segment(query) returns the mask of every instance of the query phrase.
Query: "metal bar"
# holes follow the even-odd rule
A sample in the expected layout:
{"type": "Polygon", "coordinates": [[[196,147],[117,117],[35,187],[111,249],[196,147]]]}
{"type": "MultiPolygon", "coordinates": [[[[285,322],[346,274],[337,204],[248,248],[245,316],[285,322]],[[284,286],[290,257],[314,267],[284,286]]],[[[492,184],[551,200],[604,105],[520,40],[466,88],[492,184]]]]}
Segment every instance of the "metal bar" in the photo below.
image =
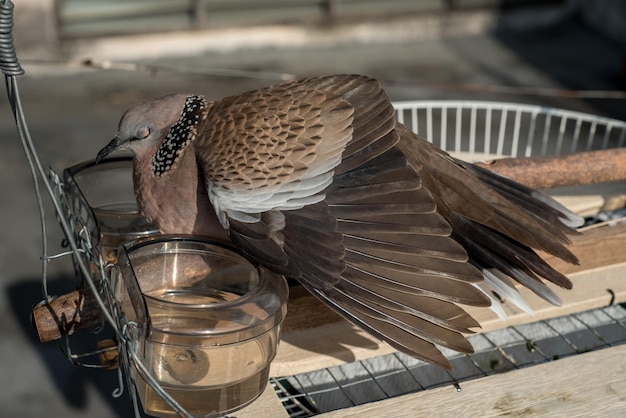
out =
{"type": "Polygon", "coordinates": [[[461,106],[459,105],[456,109],[456,115],[455,138],[455,151],[459,152],[462,151],[462,144],[461,140],[462,138],[462,118],[463,110],[461,106]]]}
{"type": "Polygon", "coordinates": [[[549,134],[551,127],[552,116],[551,114],[547,114],[546,116],[546,120],[544,126],[544,131],[542,139],[542,144],[541,148],[540,155],[546,155],[547,153],[547,148],[549,141],[549,134]]]}
{"type": "Polygon", "coordinates": [[[504,147],[505,137],[507,122],[508,110],[502,108],[500,122],[500,127],[498,137],[497,149],[496,154],[500,156],[503,155],[503,151],[504,147]]]}
{"type": "Polygon", "coordinates": [[[396,118],[398,122],[404,124],[404,114],[405,110],[403,109],[396,109],[396,118]]]}
{"type": "Polygon", "coordinates": [[[575,153],[578,146],[578,143],[580,136],[581,129],[583,120],[581,118],[577,118],[574,133],[572,141],[570,148],[570,153],[575,153]]]}
{"type": "Polygon", "coordinates": [[[602,144],[600,148],[601,149],[607,149],[609,146],[609,139],[611,130],[611,126],[609,125],[610,126],[606,126],[605,133],[603,137],[602,144]]]}
{"type": "MultiPolygon", "coordinates": [[[[626,129],[623,129],[621,132],[621,134],[618,143],[618,147],[622,147],[624,145],[626,137],[626,129]]],[[[613,127],[612,125],[611,127],[613,127]]]]}
{"type": "Polygon", "coordinates": [[[588,151],[592,149],[596,131],[597,127],[597,122],[593,121],[591,125],[588,137],[587,145],[585,150],[588,151]]]}
{"type": "Polygon", "coordinates": [[[515,114],[514,125],[511,154],[513,157],[517,157],[518,155],[519,140],[521,127],[521,110],[517,110],[515,114]]]}
{"type": "Polygon", "coordinates": [[[532,154],[533,145],[536,127],[536,121],[538,114],[536,110],[529,115],[531,119],[527,139],[524,156],[529,158],[532,154]]]}
{"type": "Polygon", "coordinates": [[[433,133],[433,129],[432,106],[427,106],[426,113],[427,113],[426,122],[427,126],[426,130],[427,134],[427,137],[429,141],[434,142],[433,133]]]}
{"type": "Polygon", "coordinates": [[[447,145],[447,117],[448,107],[442,107],[441,112],[441,117],[440,122],[441,126],[440,128],[441,132],[440,143],[440,147],[444,148],[448,148],[447,145]]]}
{"type": "Polygon", "coordinates": [[[485,134],[484,153],[490,153],[491,151],[491,140],[492,118],[492,106],[491,108],[490,106],[486,108],[485,127],[485,134]]]}
{"type": "Polygon", "coordinates": [[[470,127],[469,148],[469,152],[471,153],[475,153],[476,143],[476,116],[477,110],[476,106],[472,106],[471,108],[470,119],[470,127]]]}
{"type": "Polygon", "coordinates": [[[561,154],[562,146],[568,118],[565,116],[563,116],[560,123],[559,132],[556,144],[556,154],[561,154]]]}

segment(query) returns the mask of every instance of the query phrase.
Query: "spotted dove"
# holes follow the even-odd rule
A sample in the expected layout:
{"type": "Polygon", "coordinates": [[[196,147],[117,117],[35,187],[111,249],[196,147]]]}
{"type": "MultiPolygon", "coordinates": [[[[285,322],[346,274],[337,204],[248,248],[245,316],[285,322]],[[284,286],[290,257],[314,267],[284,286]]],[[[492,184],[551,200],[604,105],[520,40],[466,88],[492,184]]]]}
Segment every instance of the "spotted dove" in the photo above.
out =
{"type": "Polygon", "coordinates": [[[543,280],[571,289],[571,281],[544,262],[533,249],[544,251],[574,264],[578,259],[565,247],[581,219],[543,194],[448,155],[398,122],[389,98],[376,80],[359,75],[335,75],[292,81],[214,101],[196,95],[174,94],[132,107],[122,117],[116,137],[98,153],[98,161],[116,149],[128,149],[134,154],[134,184],[140,210],[164,232],[203,235],[232,241],[251,261],[295,280],[351,322],[403,352],[447,368],[451,366],[437,346],[469,354],[473,349],[464,336],[480,325],[460,306],[491,306],[494,292],[528,310],[513,283],[513,279],[557,306],[561,301],[543,280]]]}

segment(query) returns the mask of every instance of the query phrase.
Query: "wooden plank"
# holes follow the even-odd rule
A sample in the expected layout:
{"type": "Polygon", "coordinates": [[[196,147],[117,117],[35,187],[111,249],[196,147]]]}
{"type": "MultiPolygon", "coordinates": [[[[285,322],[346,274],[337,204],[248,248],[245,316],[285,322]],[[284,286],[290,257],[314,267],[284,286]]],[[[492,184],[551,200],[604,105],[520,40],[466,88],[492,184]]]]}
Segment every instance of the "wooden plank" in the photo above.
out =
{"type": "Polygon", "coordinates": [[[270,375],[275,377],[292,375],[344,364],[380,355],[392,353],[394,349],[347,322],[343,320],[341,322],[333,323],[310,329],[297,331],[288,334],[282,335],[277,355],[271,365],[270,375]]]}
{"type": "Polygon", "coordinates": [[[584,217],[595,215],[602,211],[610,211],[620,209],[626,207],[626,182],[620,181],[608,183],[589,185],[564,187],[545,191],[545,192],[567,208],[584,217]]]}
{"type": "MultiPolygon", "coordinates": [[[[602,270],[606,266],[626,262],[626,253],[622,249],[622,245],[626,240],[626,224],[610,226],[586,229],[583,233],[572,237],[571,250],[576,254],[580,261],[580,265],[572,265],[548,254],[541,254],[544,259],[556,269],[566,274],[571,275],[578,272],[587,271],[591,274],[603,274],[598,269],[602,270]]],[[[298,286],[292,286],[290,290],[289,305],[289,312],[283,326],[283,335],[299,330],[303,330],[318,327],[322,325],[339,322],[342,318],[323,305],[302,288],[298,286]]],[[[519,288],[531,301],[536,298],[526,290],[519,288]]],[[[571,292],[562,291],[565,298],[569,300],[571,292]]],[[[574,297],[582,296],[575,289],[580,287],[577,283],[575,287],[574,297]]],[[[572,278],[578,277],[575,274],[572,278]]]]}
{"type": "Polygon", "coordinates": [[[566,358],[548,363],[473,380],[461,384],[462,391],[457,392],[452,385],[319,415],[320,418],[374,417],[389,416],[404,418],[420,416],[454,417],[463,416],[478,416],[482,417],[505,416],[623,416],[626,409],[626,346],[622,345],[566,358]]]}
{"type": "Polygon", "coordinates": [[[282,334],[284,335],[301,330],[306,330],[324,325],[343,321],[343,318],[314,297],[305,289],[301,286],[296,284],[289,287],[288,311],[287,315],[282,325],[282,334]]]}
{"type": "Polygon", "coordinates": [[[274,390],[270,384],[268,384],[264,391],[256,401],[244,408],[231,414],[228,414],[229,417],[244,418],[257,418],[261,417],[284,418],[288,418],[289,415],[283,406],[274,390]]]}
{"type": "MultiPolygon", "coordinates": [[[[283,333],[277,355],[271,366],[270,376],[284,376],[298,374],[391,353],[394,349],[340,318],[339,322],[328,322],[320,326],[302,329],[291,328],[290,332],[283,333]]],[[[484,332],[512,325],[517,325],[609,305],[626,301],[626,262],[573,273],[569,276],[575,284],[571,291],[556,289],[557,294],[563,299],[563,307],[556,307],[538,298],[525,289],[519,289],[536,314],[530,316],[505,302],[504,309],[508,316],[507,321],[501,321],[490,309],[466,307],[469,313],[479,321],[482,327],[480,331],[484,332]]],[[[309,312],[317,311],[317,315],[322,315],[328,308],[311,297],[307,302],[309,312]]],[[[286,322],[299,320],[290,317],[289,312],[286,322]]]]}
{"type": "Polygon", "coordinates": [[[481,324],[481,333],[501,328],[570,314],[626,301],[626,283],[624,279],[626,272],[626,262],[607,267],[603,267],[579,272],[568,275],[574,284],[574,288],[570,291],[557,288],[556,293],[561,297],[563,304],[560,308],[536,297],[528,290],[524,288],[519,289],[522,295],[534,311],[534,315],[530,315],[520,310],[508,303],[504,303],[503,307],[508,317],[506,321],[502,321],[490,309],[477,309],[473,307],[466,307],[467,311],[481,324]]]}
{"type": "Polygon", "coordinates": [[[551,255],[542,254],[543,258],[556,269],[568,275],[574,284],[573,291],[556,289],[563,302],[563,306],[559,307],[550,304],[534,296],[528,289],[518,286],[519,291],[535,312],[535,316],[530,316],[510,304],[504,303],[503,307],[508,316],[507,322],[500,321],[492,311],[470,307],[466,308],[469,313],[480,322],[483,331],[564,315],[624,301],[626,297],[626,284],[623,279],[624,270],[623,266],[626,262],[626,254],[623,250],[623,245],[626,241],[626,224],[611,227],[607,226],[589,229],[577,236],[573,237],[572,250],[579,257],[580,265],[571,265],[551,255]]]}
{"type": "MultiPolygon", "coordinates": [[[[582,311],[615,303],[626,301],[626,284],[623,280],[626,269],[626,254],[621,248],[626,239],[626,225],[590,229],[572,239],[572,251],[580,258],[580,265],[572,266],[546,254],[541,254],[546,261],[569,276],[574,283],[573,291],[556,290],[563,301],[563,307],[556,307],[540,299],[523,287],[520,291],[536,314],[530,315],[507,303],[503,306],[508,316],[506,321],[500,320],[491,310],[466,307],[469,313],[481,323],[481,332],[582,311]]],[[[300,288],[295,287],[290,298],[289,310],[278,354],[272,365],[271,375],[276,376],[292,375],[339,365],[393,352],[392,348],[346,322],[300,288]]],[[[549,192],[559,201],[584,216],[590,215],[602,210],[610,210],[623,207],[626,194],[626,182],[558,189],[549,192]]],[[[377,409],[370,411],[368,406],[353,408],[323,415],[329,417],[350,416],[358,414],[372,417],[384,415],[393,407],[394,416],[422,416],[431,413],[441,416],[441,410],[423,410],[421,406],[410,408],[407,415],[396,414],[395,411],[407,411],[403,404],[396,399],[369,405],[384,405],[377,409]]],[[[528,412],[545,412],[542,405],[535,411],[536,396],[521,397],[504,393],[491,409],[485,409],[479,404],[476,415],[528,412]]],[[[450,415],[467,415],[467,410],[462,406],[450,411],[450,415]]],[[[569,408],[569,394],[557,398],[564,408],[569,408]]],[[[450,400],[435,396],[440,405],[447,405],[450,400]]],[[[539,402],[552,402],[539,393],[539,402]]],[[[626,401],[626,383],[622,392],[626,401]]],[[[529,379],[539,372],[534,369],[529,379]]],[[[445,396],[452,396],[446,387],[445,396]]],[[[509,376],[504,379],[508,381],[515,377],[509,376]]],[[[475,399],[485,399],[474,394],[475,399]]],[[[567,376],[568,381],[574,380],[567,376]]]]}
{"type": "MultiPolygon", "coordinates": [[[[518,289],[534,311],[534,317],[525,313],[508,303],[504,303],[503,307],[509,318],[502,322],[490,309],[466,307],[469,313],[481,323],[481,332],[572,313],[626,301],[626,282],[622,279],[626,273],[626,253],[623,249],[623,244],[626,240],[626,225],[591,229],[573,238],[572,249],[582,262],[578,266],[570,265],[548,255],[543,256],[551,265],[568,275],[574,284],[573,290],[554,289],[563,301],[563,307],[556,307],[540,299],[524,288],[518,289]]],[[[271,376],[291,375],[343,364],[393,352],[392,348],[351,325],[301,288],[292,286],[288,309],[278,353],[272,364],[271,376]]]]}
{"type": "Polygon", "coordinates": [[[539,253],[552,267],[565,274],[588,270],[619,263],[626,261],[626,251],[624,251],[623,246],[626,241],[626,223],[613,226],[606,225],[598,227],[590,227],[584,230],[580,234],[571,237],[571,244],[569,248],[578,258],[580,263],[576,265],[569,264],[553,256],[546,254],[539,253]]]}

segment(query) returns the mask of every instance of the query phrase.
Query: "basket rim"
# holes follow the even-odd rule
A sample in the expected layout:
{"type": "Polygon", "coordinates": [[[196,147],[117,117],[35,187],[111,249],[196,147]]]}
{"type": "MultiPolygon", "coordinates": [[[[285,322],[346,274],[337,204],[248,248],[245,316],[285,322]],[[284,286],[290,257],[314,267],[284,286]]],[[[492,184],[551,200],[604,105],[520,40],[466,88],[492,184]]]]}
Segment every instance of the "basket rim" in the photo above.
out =
{"type": "Polygon", "coordinates": [[[621,127],[626,129],[626,121],[608,117],[596,115],[589,113],[565,109],[548,106],[509,102],[470,100],[439,99],[441,100],[405,100],[393,101],[392,104],[397,111],[406,110],[413,110],[433,108],[471,110],[497,110],[523,112],[533,114],[545,114],[560,117],[582,119],[598,123],[602,123],[614,127],[621,127]]]}

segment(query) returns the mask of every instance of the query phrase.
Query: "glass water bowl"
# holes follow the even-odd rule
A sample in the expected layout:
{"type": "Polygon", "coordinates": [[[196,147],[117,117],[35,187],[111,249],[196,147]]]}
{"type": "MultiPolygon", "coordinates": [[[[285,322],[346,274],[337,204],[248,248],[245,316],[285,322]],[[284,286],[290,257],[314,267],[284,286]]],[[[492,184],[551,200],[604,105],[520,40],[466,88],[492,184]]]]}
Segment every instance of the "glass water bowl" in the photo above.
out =
{"type": "Polygon", "coordinates": [[[145,219],[139,211],[133,187],[132,157],[107,158],[98,164],[92,160],[77,164],[64,170],[63,181],[67,198],[68,210],[76,229],[86,227],[93,243],[99,247],[104,263],[115,263],[117,247],[121,244],[142,237],[160,233],[156,226],[145,219]]]}
{"type": "MultiPolygon", "coordinates": [[[[114,285],[117,300],[127,318],[138,324],[139,333],[132,345],[138,356],[162,388],[193,416],[216,417],[230,413],[247,405],[256,399],[266,387],[271,362],[275,356],[279,340],[280,326],[285,315],[288,287],[283,277],[255,267],[233,250],[223,245],[195,237],[173,236],[162,236],[141,240],[121,246],[118,252],[118,261],[121,273],[114,285]]],[[[149,415],[161,417],[177,415],[139,374],[135,372],[135,381],[144,410],[149,415]]]]}

